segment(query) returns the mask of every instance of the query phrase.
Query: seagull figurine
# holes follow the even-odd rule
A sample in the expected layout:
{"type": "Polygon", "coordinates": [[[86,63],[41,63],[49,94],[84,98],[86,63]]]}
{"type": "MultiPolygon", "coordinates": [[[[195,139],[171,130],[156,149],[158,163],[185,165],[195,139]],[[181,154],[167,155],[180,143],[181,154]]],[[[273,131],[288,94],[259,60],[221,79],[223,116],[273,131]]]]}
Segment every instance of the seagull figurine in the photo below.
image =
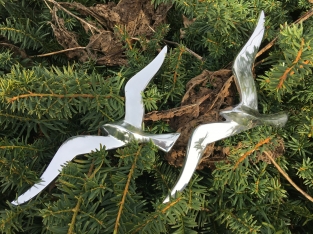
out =
{"type": "Polygon", "coordinates": [[[167,51],[167,47],[164,47],[155,59],[143,69],[130,79],[125,86],[125,97],[126,101],[125,114],[125,119],[122,121],[110,124],[106,124],[102,126],[107,134],[106,136],[92,136],[88,135],[84,136],[74,136],[65,141],[58,150],[47,168],[41,177],[41,182],[37,183],[11,203],[17,205],[27,202],[39,193],[58,176],[63,165],[70,161],[78,155],[89,153],[96,150],[99,150],[101,145],[105,146],[107,150],[118,148],[129,144],[132,140],[136,140],[139,142],[149,142],[151,139],[158,148],[166,152],[170,150],[180,135],[179,133],[161,134],[155,135],[142,132],[142,126],[144,111],[144,107],[141,93],[146,87],[150,81],[160,68],[165,58],[167,51]]]}
{"type": "Polygon", "coordinates": [[[166,197],[163,203],[169,202],[170,196],[174,197],[177,191],[182,192],[190,180],[202,156],[207,145],[213,142],[223,139],[254,127],[260,125],[266,124],[280,127],[284,126],[288,118],[286,113],[282,112],[274,114],[264,115],[260,114],[258,110],[257,94],[252,71],[252,65],[262,40],[264,32],[264,26],[265,18],[264,13],[262,10],[257,25],[252,35],[235,59],[233,66],[233,71],[237,88],[240,94],[240,104],[230,110],[221,111],[220,113],[226,120],[225,122],[211,123],[198,126],[193,132],[188,144],[186,158],[179,178],[169,196],[166,197]]]}

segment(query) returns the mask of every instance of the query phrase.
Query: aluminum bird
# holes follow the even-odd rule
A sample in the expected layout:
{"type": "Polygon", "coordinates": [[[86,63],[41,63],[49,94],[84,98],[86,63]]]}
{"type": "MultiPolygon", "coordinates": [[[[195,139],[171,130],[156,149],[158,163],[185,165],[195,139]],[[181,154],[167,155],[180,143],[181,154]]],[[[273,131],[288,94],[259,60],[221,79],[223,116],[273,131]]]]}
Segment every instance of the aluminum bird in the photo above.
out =
{"type": "Polygon", "coordinates": [[[262,40],[264,32],[264,26],[265,18],[264,13],[262,10],[257,25],[252,35],[235,59],[233,66],[233,71],[237,88],[240,94],[241,101],[237,106],[230,110],[219,112],[226,120],[225,122],[211,123],[198,126],[192,134],[187,147],[186,156],[182,171],[175,185],[171,191],[170,195],[166,197],[163,203],[169,202],[169,196],[174,197],[177,191],[182,192],[190,180],[202,156],[207,145],[211,143],[239,133],[259,125],[267,124],[280,127],[285,125],[288,118],[286,114],[282,112],[274,114],[264,115],[260,114],[257,107],[257,94],[252,72],[252,65],[262,40]]]}
{"type": "Polygon", "coordinates": [[[119,122],[110,124],[104,124],[103,129],[109,134],[106,136],[78,136],[72,137],[63,143],[56,153],[52,160],[43,174],[40,178],[42,182],[37,183],[11,203],[17,205],[27,202],[39,193],[59,175],[60,171],[66,162],[70,161],[78,155],[89,153],[98,149],[100,149],[100,145],[105,146],[107,150],[118,148],[130,143],[130,141],[135,140],[142,142],[146,142],[151,139],[159,149],[168,152],[179,137],[179,133],[153,135],[142,132],[142,124],[144,112],[144,107],[141,93],[146,87],[150,81],[160,68],[165,58],[167,51],[167,47],[164,47],[157,57],[149,64],[128,81],[125,87],[125,97],[126,101],[125,110],[125,119],[119,122]]]}

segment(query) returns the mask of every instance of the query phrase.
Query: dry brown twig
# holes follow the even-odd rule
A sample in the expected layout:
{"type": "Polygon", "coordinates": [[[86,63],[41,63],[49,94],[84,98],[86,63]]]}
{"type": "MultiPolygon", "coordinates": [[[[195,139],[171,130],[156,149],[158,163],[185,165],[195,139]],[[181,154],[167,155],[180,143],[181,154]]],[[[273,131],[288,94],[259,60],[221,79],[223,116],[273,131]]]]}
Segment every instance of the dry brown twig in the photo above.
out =
{"type": "MultiPolygon", "coordinates": [[[[62,6],[57,2],[53,0],[44,0],[54,4],[56,7],[64,11],[65,12],[78,20],[89,27],[91,29],[91,28],[100,33],[104,31],[102,30],[100,30],[96,27],[84,20],[72,13],[62,6]]],[[[91,30],[90,31],[93,33],[93,31],[91,30]]]]}
{"type": "Polygon", "coordinates": [[[14,52],[18,54],[23,58],[26,58],[27,56],[26,52],[23,50],[19,48],[19,47],[9,43],[3,42],[2,43],[1,41],[0,46],[10,48],[12,52],[14,52]]]}
{"type": "Polygon", "coordinates": [[[296,185],[288,175],[276,162],[273,158],[268,152],[264,151],[264,152],[270,160],[272,163],[277,169],[287,180],[291,185],[303,195],[309,200],[312,202],[313,202],[313,198],[308,194],[302,190],[299,186],[296,185]]]}
{"type": "MultiPolygon", "coordinates": [[[[223,90],[228,89],[233,81],[234,75],[232,75],[223,85],[223,86],[221,90],[223,90]]],[[[217,96],[215,98],[208,110],[209,111],[213,108],[215,104],[218,100],[219,99],[223,96],[223,94],[222,96],[223,92],[219,92],[217,96]]]]}
{"type": "Polygon", "coordinates": [[[82,50],[88,48],[86,47],[74,47],[76,48],[71,48],[58,51],[48,53],[39,55],[30,56],[30,58],[43,57],[50,56],[58,54],[67,52],[77,50],[82,50]]]}
{"type": "MultiPolygon", "coordinates": [[[[204,61],[203,57],[202,57],[190,49],[186,47],[185,46],[186,51],[198,59],[198,60],[203,61],[204,61]]],[[[169,44],[173,44],[174,45],[179,46],[179,43],[171,41],[164,39],[163,40],[164,42],[169,44]]]]}
{"type": "MultiPolygon", "coordinates": [[[[48,53],[39,55],[30,56],[30,58],[43,57],[50,56],[58,54],[67,52],[77,50],[84,50],[84,49],[88,50],[89,48],[97,39],[96,39],[92,41],[85,47],[78,47],[66,49],[58,51],[48,53]]],[[[102,35],[100,34],[99,34],[98,37],[102,35]]]]}

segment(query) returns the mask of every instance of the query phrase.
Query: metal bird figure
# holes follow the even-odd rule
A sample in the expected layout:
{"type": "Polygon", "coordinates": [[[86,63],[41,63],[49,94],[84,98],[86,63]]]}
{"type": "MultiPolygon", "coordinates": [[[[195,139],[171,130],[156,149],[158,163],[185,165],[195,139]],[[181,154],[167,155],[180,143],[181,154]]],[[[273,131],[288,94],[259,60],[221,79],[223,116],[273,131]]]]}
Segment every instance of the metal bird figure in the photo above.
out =
{"type": "Polygon", "coordinates": [[[237,88],[240,94],[241,101],[237,106],[230,110],[222,111],[220,113],[226,120],[225,122],[211,123],[198,126],[194,131],[189,141],[187,148],[187,152],[183,168],[178,180],[171,192],[171,194],[162,202],[165,203],[169,201],[169,196],[173,197],[177,191],[182,192],[190,180],[202,156],[207,145],[211,143],[239,133],[259,125],[267,124],[275,126],[284,126],[288,119],[287,114],[282,112],[275,114],[263,115],[258,112],[257,94],[252,72],[252,65],[262,40],[264,32],[264,26],[265,18],[264,13],[262,10],[257,25],[252,35],[235,59],[233,66],[233,71],[237,88]]]}
{"type": "Polygon", "coordinates": [[[160,68],[165,58],[167,51],[167,47],[164,47],[157,57],[149,64],[128,81],[125,87],[125,97],[126,101],[125,114],[125,119],[119,122],[110,124],[104,124],[103,129],[109,134],[106,136],[78,136],[72,137],[63,143],[54,156],[48,167],[40,178],[42,182],[36,184],[11,203],[17,205],[24,203],[31,199],[40,192],[59,175],[60,171],[65,163],[72,160],[75,156],[89,153],[97,149],[100,149],[100,145],[106,146],[106,150],[122,147],[134,140],[141,142],[146,142],[151,139],[159,149],[168,152],[179,137],[180,133],[162,134],[156,135],[144,133],[142,130],[142,124],[144,112],[144,107],[141,93],[146,87],[150,81],[160,68]]]}

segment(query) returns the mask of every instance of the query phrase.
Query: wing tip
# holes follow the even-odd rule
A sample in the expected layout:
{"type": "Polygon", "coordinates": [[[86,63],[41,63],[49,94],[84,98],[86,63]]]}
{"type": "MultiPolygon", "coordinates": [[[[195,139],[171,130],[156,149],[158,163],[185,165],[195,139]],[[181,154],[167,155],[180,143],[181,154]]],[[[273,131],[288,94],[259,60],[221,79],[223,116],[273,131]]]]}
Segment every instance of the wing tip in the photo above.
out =
{"type": "Polygon", "coordinates": [[[129,79],[124,88],[125,92],[125,116],[124,120],[130,124],[138,128],[141,128],[144,111],[144,107],[142,98],[140,93],[144,90],[150,81],[155,75],[163,64],[165,57],[167,53],[167,46],[164,46],[157,56],[146,66],[140,71],[131,78],[129,79]],[[134,118],[131,116],[137,116],[134,118]],[[137,86],[139,82],[139,87],[137,86]],[[134,85],[136,87],[134,90],[134,85]],[[139,116],[139,119],[136,117],[139,116]]]}
{"type": "Polygon", "coordinates": [[[265,28],[264,23],[265,25],[265,14],[263,10],[262,10],[259,15],[257,23],[252,34],[246,43],[242,48],[236,57],[234,61],[232,69],[235,76],[235,81],[236,85],[241,97],[240,105],[245,104],[253,109],[257,110],[257,102],[256,89],[253,94],[247,96],[244,90],[246,88],[241,86],[253,86],[251,89],[255,89],[255,84],[254,80],[252,76],[252,66],[254,61],[256,57],[257,51],[259,50],[264,34],[265,28]],[[247,73],[245,74],[249,76],[246,80],[241,76],[240,71],[244,69],[248,69],[251,74],[247,73]]]}
{"type": "MultiPolygon", "coordinates": [[[[155,60],[160,57],[161,57],[162,53],[164,56],[164,58],[162,57],[163,60],[164,60],[165,57],[167,53],[167,45],[165,45],[161,51],[159,53],[149,64],[144,67],[141,71],[148,66],[155,60]]],[[[127,92],[128,88],[128,87],[131,83],[130,81],[134,80],[133,79],[140,71],[139,72],[134,75],[134,76],[129,79],[125,86],[125,93],[127,92]]],[[[160,68],[163,62],[162,60],[162,62],[160,66],[160,68]]]]}
{"type": "Polygon", "coordinates": [[[17,206],[21,204],[16,200],[15,200],[11,202],[11,204],[17,206]]]}
{"type": "Polygon", "coordinates": [[[263,10],[260,12],[260,13],[258,21],[258,24],[256,25],[262,24],[263,28],[264,27],[265,19],[265,14],[263,10]]]}

